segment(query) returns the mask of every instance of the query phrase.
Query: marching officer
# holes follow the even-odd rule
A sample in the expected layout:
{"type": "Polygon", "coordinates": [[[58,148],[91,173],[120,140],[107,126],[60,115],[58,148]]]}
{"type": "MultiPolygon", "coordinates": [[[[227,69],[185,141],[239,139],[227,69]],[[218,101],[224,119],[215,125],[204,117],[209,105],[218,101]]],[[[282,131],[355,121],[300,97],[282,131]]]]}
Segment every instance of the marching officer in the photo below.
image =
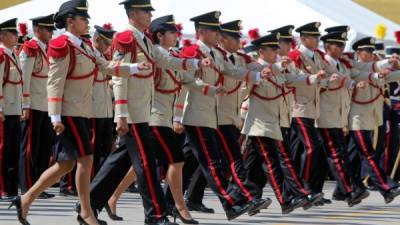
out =
{"type": "Polygon", "coordinates": [[[49,113],[54,130],[59,137],[58,142],[61,146],[53,153],[57,162],[43,173],[34,185],[24,194],[15,198],[10,206],[16,206],[18,219],[23,224],[28,224],[27,215],[30,207],[34,200],[46,189],[54,184],[77,164],[76,182],[82,208],[76,220],[81,224],[99,224],[90,207],[89,189],[90,181],[90,172],[92,168],[92,149],[90,143],[90,134],[89,119],[92,113],[92,95],[94,76],[98,69],[106,70],[107,73],[122,76],[129,76],[141,69],[146,69],[147,65],[116,62],[109,62],[97,56],[94,52],[93,48],[80,37],[88,31],[88,6],[86,0],[71,0],[62,4],[54,18],[57,28],[61,29],[66,28],[66,32],[49,42],[49,48],[48,52],[50,65],[48,83],[47,81],[48,104],[49,113]]]}
{"type": "Polygon", "coordinates": [[[19,153],[21,130],[20,123],[22,112],[22,91],[23,77],[20,62],[14,49],[18,42],[17,19],[15,18],[6,21],[0,24],[0,111],[0,173],[0,195],[5,199],[10,200],[18,195],[19,153]]]}
{"type": "MultiPolygon", "coordinates": [[[[92,133],[91,144],[92,144],[94,153],[93,172],[92,176],[94,177],[97,173],[110,152],[112,147],[113,135],[113,115],[112,92],[109,82],[109,75],[104,73],[105,71],[99,70],[94,79],[92,101],[93,99],[93,114],[91,120],[92,133]]],[[[94,26],[95,30],[93,37],[93,47],[96,54],[100,57],[102,57],[107,60],[111,60],[109,55],[109,51],[115,31],[106,24],[105,26],[101,27],[97,25],[94,26]]]]}
{"type": "MultiPolygon", "coordinates": [[[[223,76],[221,83],[226,92],[225,95],[221,95],[217,96],[217,115],[218,127],[216,131],[221,151],[221,156],[225,156],[225,161],[227,159],[229,171],[234,181],[250,202],[254,198],[260,198],[262,189],[260,189],[246,177],[247,170],[245,170],[240,147],[239,142],[241,124],[240,113],[240,108],[243,97],[245,94],[246,85],[243,81],[239,81],[229,77],[223,76]]],[[[241,20],[236,20],[222,24],[221,25],[221,32],[220,47],[216,47],[224,56],[232,65],[244,68],[254,67],[255,62],[248,56],[238,51],[241,45],[240,39],[241,37],[241,20]]],[[[267,199],[264,208],[267,208],[272,202],[268,197],[267,199]]]]}
{"type": "Polygon", "coordinates": [[[159,180],[156,173],[154,149],[150,137],[149,123],[151,116],[151,103],[153,92],[153,76],[156,67],[182,71],[199,69],[209,64],[209,60],[185,59],[179,59],[171,56],[167,56],[159,50],[143,32],[150,27],[153,8],[149,0],[127,0],[120,3],[125,8],[129,21],[128,29],[115,35],[113,50],[113,59],[120,62],[145,62],[151,66],[146,70],[135,73],[129,78],[119,78],[113,77],[113,90],[115,98],[115,120],[117,124],[117,130],[120,136],[120,149],[111,153],[92,182],[91,191],[92,208],[99,211],[103,208],[114,191],[129,169],[129,167],[122,166],[117,162],[130,158],[132,164],[137,175],[137,184],[142,197],[145,211],[145,224],[175,224],[168,221],[167,217],[167,211],[159,180]]]}
{"type": "MultiPolygon", "coordinates": [[[[24,193],[37,181],[42,173],[49,167],[49,163],[52,151],[52,146],[54,134],[48,113],[47,100],[47,93],[46,89],[48,77],[49,65],[49,60],[47,54],[47,46],[55,29],[53,20],[54,14],[33,18],[32,21],[34,36],[31,40],[24,43],[19,54],[24,81],[23,88],[23,97],[24,113],[26,117],[22,122],[22,138],[20,164],[20,179],[21,191],[24,193]]],[[[54,195],[44,192],[39,197],[46,198],[54,197],[54,195]]]]}
{"type": "MultiPolygon", "coordinates": [[[[394,72],[387,75],[387,71],[380,74],[375,74],[382,78],[377,80],[370,78],[368,82],[364,82],[364,87],[355,89],[352,95],[352,99],[349,116],[349,124],[350,134],[363,158],[366,160],[366,164],[370,172],[370,178],[374,185],[384,197],[385,203],[390,203],[396,196],[400,195],[400,190],[397,185],[379,166],[378,159],[374,158],[374,151],[371,138],[371,134],[376,126],[382,125],[383,121],[382,115],[383,103],[382,93],[383,95],[382,87],[385,82],[392,82],[398,80],[398,72],[394,72]]],[[[370,37],[366,37],[355,42],[352,47],[357,53],[359,61],[363,63],[369,63],[373,62],[373,52],[375,49],[375,39],[370,37]]],[[[378,63],[373,63],[373,66],[367,67],[366,70],[371,73],[371,78],[375,71],[380,71],[378,63]]]]}

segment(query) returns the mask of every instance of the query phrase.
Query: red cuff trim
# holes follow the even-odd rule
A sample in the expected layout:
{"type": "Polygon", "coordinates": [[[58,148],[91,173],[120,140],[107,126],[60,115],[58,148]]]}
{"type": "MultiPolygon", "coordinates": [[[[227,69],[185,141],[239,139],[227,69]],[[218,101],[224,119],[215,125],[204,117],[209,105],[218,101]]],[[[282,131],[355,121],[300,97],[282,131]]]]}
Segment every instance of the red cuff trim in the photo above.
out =
{"type": "Polygon", "coordinates": [[[48,98],[48,102],[62,102],[63,100],[63,98],[48,98]]]}
{"type": "Polygon", "coordinates": [[[126,100],[116,100],[115,103],[115,105],[119,105],[126,104],[129,102],[126,100]]]}
{"type": "Polygon", "coordinates": [[[207,95],[209,91],[209,85],[206,85],[203,89],[204,96],[205,95],[207,95]]]}

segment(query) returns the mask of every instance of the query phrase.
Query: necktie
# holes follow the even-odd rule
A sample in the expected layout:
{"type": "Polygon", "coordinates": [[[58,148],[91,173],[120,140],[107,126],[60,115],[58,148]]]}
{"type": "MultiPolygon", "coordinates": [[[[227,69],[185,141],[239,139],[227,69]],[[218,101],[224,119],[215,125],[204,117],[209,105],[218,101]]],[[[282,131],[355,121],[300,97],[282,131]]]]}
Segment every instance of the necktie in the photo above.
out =
{"type": "Polygon", "coordinates": [[[144,44],[145,44],[147,52],[149,50],[148,47],[148,45],[146,37],[144,37],[143,40],[144,44]]]}
{"type": "Polygon", "coordinates": [[[234,65],[235,65],[235,59],[233,55],[230,55],[229,58],[234,65]]]}
{"type": "Polygon", "coordinates": [[[17,61],[16,56],[14,52],[12,52],[12,56],[15,61],[17,61]]]}
{"type": "Polygon", "coordinates": [[[86,53],[86,50],[83,43],[82,41],[80,46],[86,53]]]}
{"type": "Polygon", "coordinates": [[[214,60],[215,58],[213,51],[211,49],[210,54],[211,55],[214,60]]]}
{"type": "Polygon", "coordinates": [[[337,70],[340,71],[340,67],[338,62],[336,65],[337,70]]]}

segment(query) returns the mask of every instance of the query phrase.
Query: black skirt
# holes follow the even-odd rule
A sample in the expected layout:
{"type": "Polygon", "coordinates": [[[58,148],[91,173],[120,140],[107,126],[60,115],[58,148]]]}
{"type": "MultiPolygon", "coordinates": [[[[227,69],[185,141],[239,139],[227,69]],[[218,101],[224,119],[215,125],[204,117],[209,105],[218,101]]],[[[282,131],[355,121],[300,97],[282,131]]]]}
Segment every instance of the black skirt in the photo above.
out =
{"type": "Polygon", "coordinates": [[[56,161],[75,160],[82,157],[93,154],[93,149],[90,140],[90,123],[88,118],[76,117],[66,116],[62,116],[61,120],[66,129],[56,138],[54,152],[54,156],[56,161]]]}

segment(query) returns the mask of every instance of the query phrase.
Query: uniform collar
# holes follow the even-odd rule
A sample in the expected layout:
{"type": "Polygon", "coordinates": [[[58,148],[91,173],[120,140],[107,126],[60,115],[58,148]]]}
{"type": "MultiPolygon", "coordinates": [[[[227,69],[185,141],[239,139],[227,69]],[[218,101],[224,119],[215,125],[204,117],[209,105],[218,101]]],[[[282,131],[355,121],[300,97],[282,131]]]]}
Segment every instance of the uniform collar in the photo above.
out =
{"type": "Polygon", "coordinates": [[[300,46],[300,51],[304,53],[305,55],[311,59],[314,57],[314,53],[315,53],[314,51],[307,48],[303,45],[300,46]]]}
{"type": "Polygon", "coordinates": [[[80,47],[82,43],[82,39],[67,31],[66,33],[65,31],[65,34],[71,42],[77,46],[79,46],[80,47]]]}
{"type": "Polygon", "coordinates": [[[5,53],[11,56],[13,55],[11,54],[15,52],[11,49],[7,47],[2,44],[0,44],[0,48],[3,48],[5,51],[5,53]]]}
{"type": "Polygon", "coordinates": [[[334,64],[335,66],[340,63],[339,62],[337,59],[335,59],[329,55],[327,54],[326,53],[325,58],[330,64],[334,64]]]}
{"type": "Polygon", "coordinates": [[[40,40],[40,39],[35,36],[32,38],[32,39],[36,41],[41,49],[42,49],[45,53],[47,49],[47,45],[40,40]]]}
{"type": "Polygon", "coordinates": [[[271,64],[266,61],[260,58],[258,58],[257,61],[260,65],[267,66],[271,66],[269,65],[271,64]]]}
{"type": "Polygon", "coordinates": [[[145,36],[144,32],[141,31],[131,24],[129,24],[128,27],[128,29],[135,31],[139,36],[142,40],[145,36]]]}
{"type": "Polygon", "coordinates": [[[156,45],[160,52],[168,56],[170,53],[168,52],[170,51],[166,49],[159,45],[156,45]]]}
{"type": "Polygon", "coordinates": [[[208,52],[208,53],[212,51],[212,49],[205,44],[200,40],[198,40],[197,43],[201,48],[208,52]]]}

